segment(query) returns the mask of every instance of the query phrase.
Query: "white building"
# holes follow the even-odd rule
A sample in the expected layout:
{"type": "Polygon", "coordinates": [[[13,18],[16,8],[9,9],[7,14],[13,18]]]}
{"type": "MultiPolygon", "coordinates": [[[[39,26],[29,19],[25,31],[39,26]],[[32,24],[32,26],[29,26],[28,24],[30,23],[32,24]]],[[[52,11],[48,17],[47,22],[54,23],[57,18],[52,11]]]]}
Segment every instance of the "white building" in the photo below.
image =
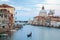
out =
{"type": "Polygon", "coordinates": [[[47,15],[47,13],[43,5],[42,8],[39,13],[39,17],[40,16],[46,17],[47,15]]]}
{"type": "Polygon", "coordinates": [[[54,16],[55,12],[54,10],[50,10],[48,14],[48,16],[54,16]]]}
{"type": "Polygon", "coordinates": [[[51,21],[51,25],[53,25],[55,27],[59,27],[60,26],[60,22],[55,21],[51,21]]]}

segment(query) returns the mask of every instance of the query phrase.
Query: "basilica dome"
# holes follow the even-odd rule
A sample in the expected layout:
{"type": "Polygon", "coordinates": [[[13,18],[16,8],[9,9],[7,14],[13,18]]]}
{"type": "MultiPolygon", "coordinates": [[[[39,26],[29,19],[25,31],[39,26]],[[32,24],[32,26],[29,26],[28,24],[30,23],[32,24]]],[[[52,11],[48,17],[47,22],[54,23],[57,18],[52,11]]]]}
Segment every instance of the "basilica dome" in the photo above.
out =
{"type": "Polygon", "coordinates": [[[39,16],[47,16],[47,13],[45,9],[44,10],[44,6],[43,6],[39,13],[39,16]]]}
{"type": "Polygon", "coordinates": [[[40,13],[47,13],[46,10],[40,10],[40,13]]]}

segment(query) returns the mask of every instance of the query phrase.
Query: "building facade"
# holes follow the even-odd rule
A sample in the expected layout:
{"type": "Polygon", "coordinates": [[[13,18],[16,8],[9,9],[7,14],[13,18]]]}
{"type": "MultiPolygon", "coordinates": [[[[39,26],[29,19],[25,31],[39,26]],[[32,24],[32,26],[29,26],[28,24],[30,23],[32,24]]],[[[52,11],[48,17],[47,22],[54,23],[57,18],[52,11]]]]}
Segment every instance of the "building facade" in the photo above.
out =
{"type": "Polygon", "coordinates": [[[40,16],[46,17],[47,15],[47,13],[43,5],[39,13],[39,17],[40,16]]]}
{"type": "Polygon", "coordinates": [[[54,16],[55,12],[54,10],[50,10],[48,14],[47,13],[45,9],[44,11],[44,6],[43,6],[41,11],[40,12],[38,16],[34,17],[33,22],[32,24],[37,25],[41,25],[50,26],[59,27],[60,25],[60,17],[58,16],[54,16]]]}
{"type": "Polygon", "coordinates": [[[6,4],[1,4],[0,7],[0,25],[4,26],[2,25],[8,25],[9,29],[10,27],[11,29],[14,22],[14,18],[13,16],[14,14],[15,8],[6,4]]]}
{"type": "Polygon", "coordinates": [[[45,25],[46,22],[44,21],[46,21],[47,13],[43,5],[42,8],[40,11],[38,16],[34,17],[33,22],[33,24],[40,25],[45,25]]]}

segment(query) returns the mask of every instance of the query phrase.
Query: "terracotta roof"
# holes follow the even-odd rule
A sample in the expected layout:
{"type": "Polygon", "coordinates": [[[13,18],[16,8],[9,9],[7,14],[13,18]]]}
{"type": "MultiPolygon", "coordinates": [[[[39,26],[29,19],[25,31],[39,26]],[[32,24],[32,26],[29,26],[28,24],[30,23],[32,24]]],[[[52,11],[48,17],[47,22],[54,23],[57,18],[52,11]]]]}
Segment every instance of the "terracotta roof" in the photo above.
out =
{"type": "Polygon", "coordinates": [[[33,18],[37,18],[38,20],[45,19],[47,18],[41,16],[37,16],[33,18]]]}
{"type": "Polygon", "coordinates": [[[51,18],[51,22],[52,21],[60,22],[60,17],[58,16],[49,16],[46,18],[41,16],[37,16],[33,18],[37,18],[39,20],[45,20],[50,17],[51,18]]]}
{"type": "Polygon", "coordinates": [[[41,18],[43,16],[35,16],[37,17],[33,17],[36,18],[41,18]]]}
{"type": "Polygon", "coordinates": [[[1,6],[0,4],[0,8],[15,8],[6,4],[2,4],[1,6]]]}
{"type": "Polygon", "coordinates": [[[52,18],[56,18],[60,19],[60,17],[58,16],[47,16],[52,18]]]}

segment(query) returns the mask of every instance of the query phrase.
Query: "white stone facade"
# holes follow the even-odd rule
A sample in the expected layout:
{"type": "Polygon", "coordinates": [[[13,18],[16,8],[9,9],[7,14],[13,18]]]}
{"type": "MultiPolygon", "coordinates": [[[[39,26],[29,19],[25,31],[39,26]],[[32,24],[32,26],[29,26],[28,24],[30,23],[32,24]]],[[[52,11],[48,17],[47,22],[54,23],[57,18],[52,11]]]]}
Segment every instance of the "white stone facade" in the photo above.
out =
{"type": "Polygon", "coordinates": [[[40,16],[46,17],[47,15],[47,13],[45,9],[44,10],[44,6],[43,6],[39,13],[39,17],[40,16]]]}
{"type": "Polygon", "coordinates": [[[60,26],[60,22],[52,21],[51,20],[51,25],[53,25],[55,27],[59,27],[60,26]]]}

